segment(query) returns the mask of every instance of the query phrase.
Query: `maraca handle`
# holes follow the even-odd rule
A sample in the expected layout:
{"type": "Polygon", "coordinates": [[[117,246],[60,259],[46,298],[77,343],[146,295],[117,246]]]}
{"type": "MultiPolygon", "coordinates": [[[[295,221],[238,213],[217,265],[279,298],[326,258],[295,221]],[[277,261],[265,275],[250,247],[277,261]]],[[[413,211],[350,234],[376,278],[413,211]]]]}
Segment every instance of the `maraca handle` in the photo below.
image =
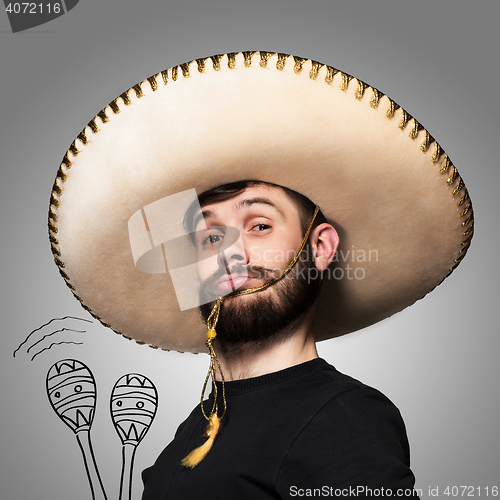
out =
{"type": "Polygon", "coordinates": [[[92,500],[107,500],[107,497],[104,488],[97,466],[91,443],[89,431],[81,431],[76,433],[76,438],[82,452],[83,457],[92,494],[92,500]]]}
{"type": "Polygon", "coordinates": [[[135,452],[138,445],[127,443],[122,446],[122,470],[120,486],[120,491],[119,500],[131,500],[132,488],[132,475],[135,452]]]}

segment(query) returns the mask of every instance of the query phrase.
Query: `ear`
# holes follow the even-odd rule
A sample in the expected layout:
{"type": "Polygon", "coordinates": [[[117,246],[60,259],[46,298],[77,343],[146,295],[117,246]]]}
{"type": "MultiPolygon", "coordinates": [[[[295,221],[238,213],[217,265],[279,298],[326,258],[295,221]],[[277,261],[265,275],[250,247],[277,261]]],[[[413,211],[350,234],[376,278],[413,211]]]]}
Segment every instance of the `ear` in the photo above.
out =
{"type": "Polygon", "coordinates": [[[332,261],[334,257],[339,244],[339,237],[337,232],[334,227],[327,223],[322,223],[313,230],[310,237],[310,241],[315,264],[318,270],[322,271],[326,269],[332,261]]]}

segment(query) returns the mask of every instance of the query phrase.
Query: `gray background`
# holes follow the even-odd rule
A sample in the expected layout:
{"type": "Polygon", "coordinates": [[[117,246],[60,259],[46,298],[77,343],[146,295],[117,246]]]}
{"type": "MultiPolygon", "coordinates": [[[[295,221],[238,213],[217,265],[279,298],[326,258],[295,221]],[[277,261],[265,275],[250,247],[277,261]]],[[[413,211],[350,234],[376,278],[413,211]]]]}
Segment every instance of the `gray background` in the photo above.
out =
{"type": "Polygon", "coordinates": [[[0,123],[2,284],[0,494],[1,499],[91,499],[75,437],[52,412],[44,392],[45,373],[54,360],[76,356],[91,367],[99,384],[98,408],[93,430],[94,447],[110,500],[117,497],[121,446],[110,422],[107,399],[115,381],[126,372],[135,371],[151,377],[159,388],[161,404],[154,426],[137,452],[134,499],[141,498],[139,471],[151,464],[197,401],[208,360],[207,356],[157,352],[122,339],[95,323],[88,330],[84,346],[54,348],[30,362],[28,357],[12,358],[12,352],[30,331],[53,317],[71,314],[89,318],[63,283],[53,263],[47,238],[46,217],[52,183],[62,155],[85,124],[117,95],[148,76],[185,61],[228,51],[261,50],[290,53],[327,63],[376,86],[416,117],[445,148],[464,178],[472,198],[476,216],[476,233],[469,254],[456,272],[429,296],[400,314],[364,331],[319,345],[319,353],[341,370],[381,390],[393,400],[404,416],[412,450],[412,467],[426,498],[428,487],[455,485],[490,486],[499,485],[498,466],[500,462],[498,336],[499,171],[497,166],[499,101],[497,93],[500,3],[494,1],[458,2],[454,0],[386,1],[201,1],[165,2],[118,0],[82,0],[74,10],[50,23],[19,34],[10,34],[6,13],[0,11],[0,123]]]}

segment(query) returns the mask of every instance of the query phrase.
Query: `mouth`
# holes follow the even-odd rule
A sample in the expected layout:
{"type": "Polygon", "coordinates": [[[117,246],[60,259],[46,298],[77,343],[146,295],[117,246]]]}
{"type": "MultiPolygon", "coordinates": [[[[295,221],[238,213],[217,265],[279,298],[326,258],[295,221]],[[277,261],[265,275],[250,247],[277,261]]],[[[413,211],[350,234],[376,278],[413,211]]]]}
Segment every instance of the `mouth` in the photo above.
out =
{"type": "Polygon", "coordinates": [[[204,287],[207,290],[212,290],[211,294],[216,294],[220,296],[227,296],[233,292],[260,286],[275,277],[275,270],[252,266],[243,268],[241,267],[230,270],[226,268],[226,272],[221,276],[206,281],[204,287]]]}
{"type": "Polygon", "coordinates": [[[239,289],[254,278],[250,277],[246,275],[234,275],[229,274],[219,279],[216,286],[218,294],[225,295],[239,289]]]}

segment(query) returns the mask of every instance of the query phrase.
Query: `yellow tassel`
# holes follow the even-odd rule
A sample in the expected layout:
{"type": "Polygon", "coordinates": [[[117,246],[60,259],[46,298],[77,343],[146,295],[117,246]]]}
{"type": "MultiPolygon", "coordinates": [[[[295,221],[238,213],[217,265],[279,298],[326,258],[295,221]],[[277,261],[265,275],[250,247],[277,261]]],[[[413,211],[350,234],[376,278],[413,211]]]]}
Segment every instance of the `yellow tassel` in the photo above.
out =
{"type": "Polygon", "coordinates": [[[184,467],[195,468],[205,457],[211,449],[220,428],[220,422],[226,412],[226,404],[224,378],[220,364],[213,346],[216,335],[215,327],[219,316],[219,311],[224,299],[219,297],[207,321],[208,330],[206,344],[209,350],[210,358],[210,365],[203,387],[201,395],[200,404],[203,415],[209,422],[204,434],[208,439],[204,444],[190,452],[181,462],[184,467]],[[210,377],[212,377],[214,392],[214,402],[209,418],[207,415],[204,408],[203,400],[207,384],[210,377]],[[216,365],[220,373],[222,382],[222,395],[224,406],[221,417],[218,416],[217,391],[217,385],[215,384],[216,374],[215,376],[216,365]]]}
{"type": "Polygon", "coordinates": [[[205,457],[208,453],[212,447],[216,436],[219,430],[220,426],[220,420],[215,412],[210,417],[208,425],[206,430],[204,434],[208,439],[204,444],[190,452],[182,461],[182,465],[186,467],[193,468],[197,466],[205,457]]]}

